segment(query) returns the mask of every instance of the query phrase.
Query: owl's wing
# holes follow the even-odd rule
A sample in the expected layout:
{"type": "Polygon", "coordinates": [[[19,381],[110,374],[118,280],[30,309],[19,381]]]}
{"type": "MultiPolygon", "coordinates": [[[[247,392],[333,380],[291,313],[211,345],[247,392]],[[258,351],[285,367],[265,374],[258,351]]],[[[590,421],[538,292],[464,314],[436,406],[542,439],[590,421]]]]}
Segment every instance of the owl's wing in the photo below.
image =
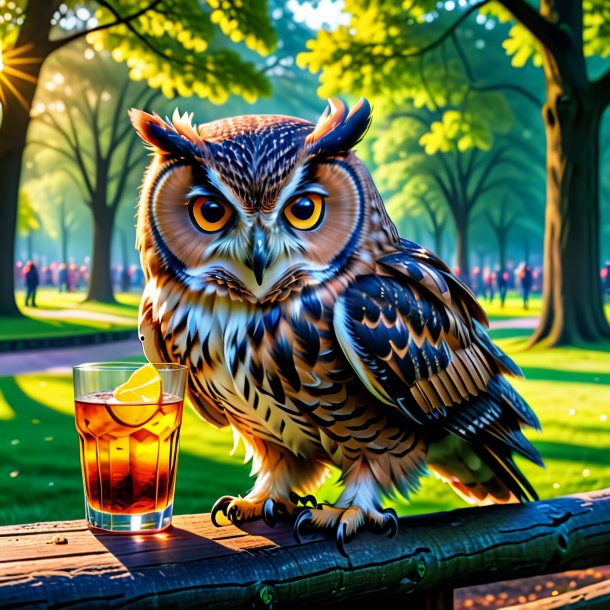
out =
{"type": "MultiPolygon", "coordinates": [[[[173,361],[161,336],[159,325],[155,322],[150,301],[145,298],[141,301],[139,317],[139,333],[145,355],[150,362],[169,362],[173,361]]],[[[198,414],[209,423],[218,428],[222,428],[230,424],[223,411],[205,397],[199,378],[199,372],[195,370],[188,370],[187,395],[198,414]]]]}
{"type": "Polygon", "coordinates": [[[385,256],[378,261],[384,273],[358,277],[337,300],[334,310],[334,328],[342,350],[364,384],[379,400],[400,410],[414,421],[430,430],[440,428],[502,458],[504,464],[512,449],[541,465],[541,457],[521,432],[521,424],[540,428],[536,415],[501,374],[521,375],[521,371],[511,359],[492,343],[486,332],[487,318],[471,292],[435,255],[414,243],[403,240],[395,253],[385,256]]]}

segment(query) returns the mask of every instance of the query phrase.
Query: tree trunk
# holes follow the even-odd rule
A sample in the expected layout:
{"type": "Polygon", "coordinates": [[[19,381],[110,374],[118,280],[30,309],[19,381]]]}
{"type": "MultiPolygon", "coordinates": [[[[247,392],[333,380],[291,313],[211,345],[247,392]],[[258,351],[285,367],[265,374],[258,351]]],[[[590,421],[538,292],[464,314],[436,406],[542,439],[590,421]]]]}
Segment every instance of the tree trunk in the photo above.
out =
{"type": "Polygon", "coordinates": [[[67,264],[68,260],[67,261],[68,241],[68,231],[66,227],[62,226],[60,233],[61,237],[61,257],[60,261],[67,264]]]}
{"type": "Polygon", "coordinates": [[[587,99],[586,90],[582,96],[569,91],[547,75],[547,101],[543,111],[547,137],[547,196],[544,253],[543,311],[538,327],[531,340],[530,345],[542,342],[550,346],[595,342],[610,339],[610,329],[603,310],[599,271],[600,242],[599,175],[599,130],[602,111],[587,99]]]}
{"type": "MultiPolygon", "coordinates": [[[[0,315],[17,317],[21,315],[15,301],[14,266],[18,197],[22,160],[30,118],[30,110],[35,95],[38,77],[45,58],[49,55],[48,37],[50,22],[57,2],[46,0],[30,0],[27,4],[24,23],[21,25],[15,48],[28,48],[20,57],[38,57],[42,60],[27,64],[20,64],[19,69],[29,75],[35,82],[19,79],[15,84],[25,103],[25,109],[8,89],[4,89],[7,101],[2,114],[2,121],[0,125],[0,204],[2,211],[2,221],[0,225],[0,242],[5,253],[0,259],[0,315]]],[[[7,66],[10,60],[6,59],[7,66]]]]}
{"type": "Polygon", "coordinates": [[[500,268],[503,272],[506,271],[506,261],[507,239],[507,234],[500,231],[497,236],[498,242],[498,246],[499,262],[500,268]]]}
{"type": "Polygon", "coordinates": [[[459,269],[459,276],[462,281],[469,285],[470,281],[469,250],[469,224],[467,216],[466,218],[455,218],[456,238],[456,251],[457,265],[459,269]]]}
{"type": "Polygon", "coordinates": [[[5,255],[0,258],[0,315],[17,317],[21,315],[15,300],[14,269],[14,263],[17,217],[17,206],[21,167],[21,162],[29,119],[29,115],[21,108],[15,106],[9,109],[8,104],[0,126],[0,203],[2,211],[2,222],[0,222],[0,241],[5,255]],[[7,115],[11,110],[16,115],[8,121],[7,115]]]}
{"type": "Polygon", "coordinates": [[[434,233],[435,253],[438,257],[442,259],[443,249],[443,239],[444,227],[441,225],[437,225],[434,229],[434,233]]]}
{"type": "Polygon", "coordinates": [[[102,201],[93,203],[94,215],[94,239],[90,278],[86,301],[97,301],[109,303],[115,303],[111,272],[111,251],[112,231],[115,212],[109,207],[105,205],[105,196],[102,201]]]}

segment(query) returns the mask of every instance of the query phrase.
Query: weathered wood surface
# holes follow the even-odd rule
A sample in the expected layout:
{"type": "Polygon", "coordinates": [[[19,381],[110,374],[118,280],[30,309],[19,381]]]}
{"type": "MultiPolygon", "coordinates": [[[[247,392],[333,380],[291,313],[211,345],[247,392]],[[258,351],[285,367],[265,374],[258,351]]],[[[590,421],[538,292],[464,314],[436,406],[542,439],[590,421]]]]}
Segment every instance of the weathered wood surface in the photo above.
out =
{"type": "Polygon", "coordinates": [[[333,540],[319,537],[300,545],[294,542],[288,524],[272,529],[260,523],[214,528],[207,515],[177,516],[173,527],[164,534],[134,536],[91,533],[83,521],[43,523],[0,528],[0,608],[165,608],[311,608],[336,607],[355,600],[377,604],[409,596],[409,608],[425,607],[414,604],[418,596],[464,586],[595,566],[610,563],[610,489],[529,504],[465,509],[444,513],[401,519],[399,533],[393,540],[363,532],[347,546],[348,559],[338,553],[333,540]],[[64,536],[66,544],[53,544],[53,538],[64,536]]]}

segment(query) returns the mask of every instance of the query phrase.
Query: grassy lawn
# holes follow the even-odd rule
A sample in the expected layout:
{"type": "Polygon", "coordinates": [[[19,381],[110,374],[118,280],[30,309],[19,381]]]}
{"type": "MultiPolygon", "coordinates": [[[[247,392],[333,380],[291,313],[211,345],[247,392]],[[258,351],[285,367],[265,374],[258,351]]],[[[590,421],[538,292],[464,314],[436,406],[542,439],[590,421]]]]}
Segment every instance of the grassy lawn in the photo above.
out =
{"type": "Polygon", "coordinates": [[[0,317],[0,340],[32,338],[41,338],[53,336],[68,336],[103,331],[123,330],[136,327],[140,294],[132,293],[116,294],[117,303],[111,304],[92,302],[83,302],[85,294],[81,293],[58,293],[57,290],[45,288],[38,291],[37,298],[38,308],[24,307],[24,293],[17,293],[17,301],[26,317],[17,319],[0,317]],[[104,316],[113,316],[113,319],[104,319],[104,316]],[[62,310],[66,315],[61,315],[62,310]]]}
{"type": "MultiPolygon", "coordinates": [[[[538,350],[524,351],[522,338],[514,337],[498,341],[522,367],[528,379],[514,381],[517,387],[535,408],[543,424],[543,433],[528,433],[544,457],[546,470],[520,462],[542,498],[546,498],[609,486],[610,480],[610,344],[595,350],[579,349],[538,350]]],[[[51,519],[70,519],[83,517],[81,482],[76,431],[74,427],[71,379],[68,375],[54,374],[0,377],[0,524],[51,519]]],[[[187,408],[183,424],[176,499],[176,513],[207,512],[218,497],[225,494],[244,494],[250,486],[249,465],[244,465],[241,447],[234,456],[228,455],[234,443],[230,431],[213,429],[187,408]]],[[[411,506],[401,501],[393,502],[400,513],[434,511],[465,505],[445,484],[431,478],[424,480],[421,492],[414,497],[411,506]]],[[[332,477],[318,494],[318,499],[334,499],[338,492],[332,477]]]]}
{"type": "Polygon", "coordinates": [[[484,301],[482,297],[478,298],[491,320],[499,320],[520,317],[535,317],[540,315],[542,307],[541,295],[532,295],[530,299],[529,306],[527,310],[523,308],[523,302],[518,293],[513,292],[509,292],[506,299],[504,307],[501,307],[500,301],[497,294],[491,303],[484,301]]]}

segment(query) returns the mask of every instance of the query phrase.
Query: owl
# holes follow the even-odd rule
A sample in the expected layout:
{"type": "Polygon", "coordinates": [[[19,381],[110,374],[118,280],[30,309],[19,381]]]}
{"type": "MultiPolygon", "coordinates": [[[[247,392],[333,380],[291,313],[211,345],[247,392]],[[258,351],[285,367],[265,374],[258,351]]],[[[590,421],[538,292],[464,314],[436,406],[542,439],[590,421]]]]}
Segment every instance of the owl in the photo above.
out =
{"type": "Polygon", "coordinates": [[[191,116],[175,112],[171,120],[132,109],[133,126],[153,153],[141,189],[137,219],[137,243],[146,280],[138,323],[147,359],[188,365],[188,395],[199,414],[215,427],[231,426],[236,442],[243,441],[256,479],[247,496],[222,496],[212,508],[212,519],[218,526],[220,513],[233,523],[260,518],[272,525],[281,518],[293,519],[297,541],[308,531],[329,530],[336,538],[340,552],[361,527],[392,536],[398,527],[395,511],[383,508],[382,499],[397,493],[407,497],[418,489],[420,477],[432,471],[469,502],[482,504],[535,500],[537,494],[512,460],[515,453],[542,465],[540,456],[521,431],[527,426],[539,429],[537,416],[504,377],[522,372],[488,337],[486,315],[467,286],[432,252],[399,236],[366,167],[353,150],[371,124],[371,105],[362,98],[350,111],[343,101],[333,98],[317,123],[282,115],[248,115],[193,125],[191,116]],[[335,504],[316,503],[314,492],[329,475],[331,465],[340,471],[341,492],[335,504]]]}

